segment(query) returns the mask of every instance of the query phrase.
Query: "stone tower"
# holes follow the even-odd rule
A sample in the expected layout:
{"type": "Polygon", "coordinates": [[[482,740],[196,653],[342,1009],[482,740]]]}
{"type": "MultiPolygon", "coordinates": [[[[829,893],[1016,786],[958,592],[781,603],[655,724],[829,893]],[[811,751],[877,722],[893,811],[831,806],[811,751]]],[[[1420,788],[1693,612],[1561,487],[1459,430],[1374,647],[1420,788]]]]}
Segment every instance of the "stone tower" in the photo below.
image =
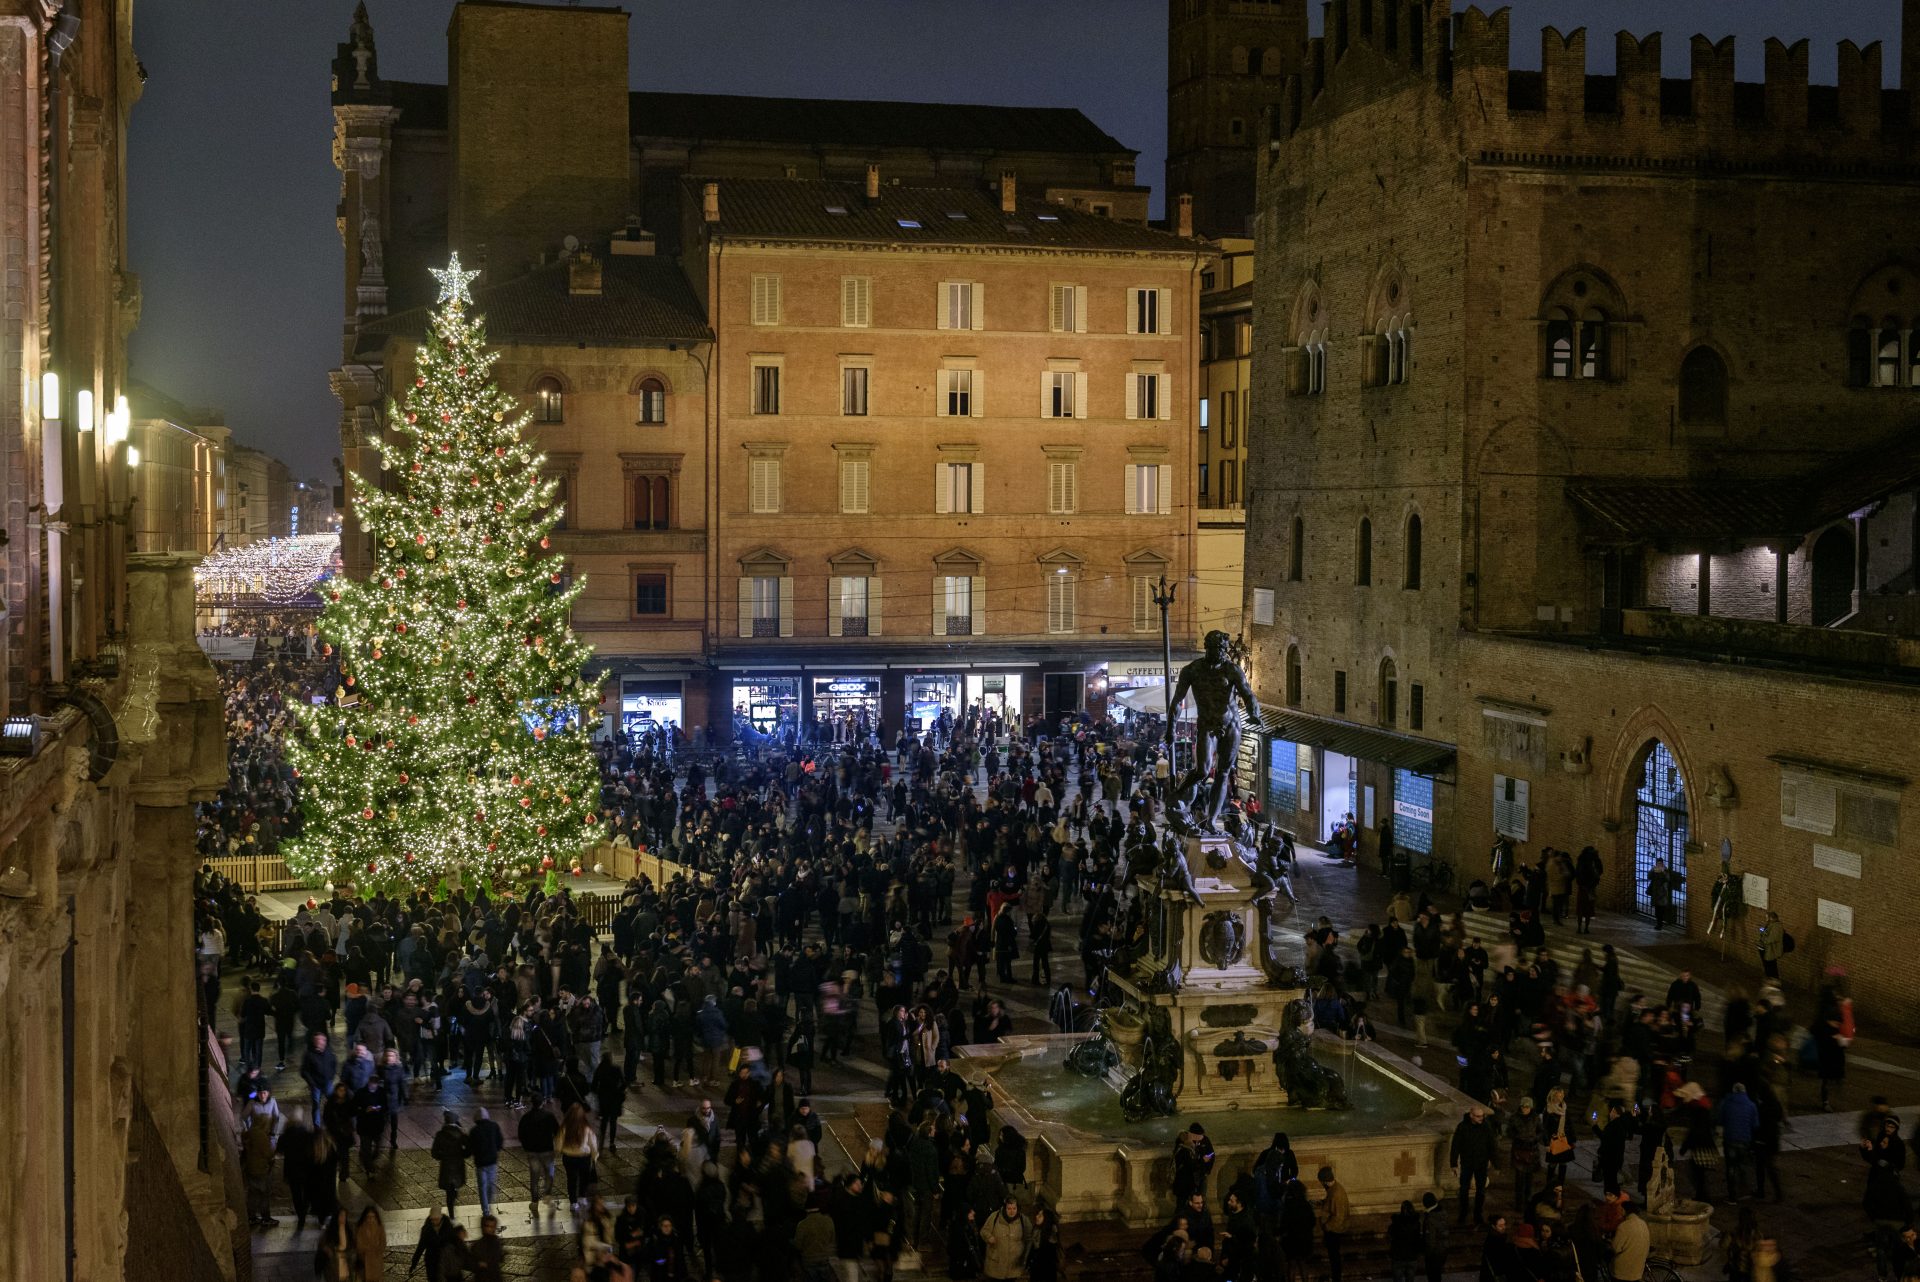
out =
{"type": "Polygon", "coordinates": [[[1286,78],[1299,72],[1307,35],[1306,0],[1169,0],[1167,190],[1169,200],[1179,193],[1193,194],[1195,231],[1210,237],[1247,235],[1255,203],[1255,156],[1265,107],[1277,101],[1286,78]]]}

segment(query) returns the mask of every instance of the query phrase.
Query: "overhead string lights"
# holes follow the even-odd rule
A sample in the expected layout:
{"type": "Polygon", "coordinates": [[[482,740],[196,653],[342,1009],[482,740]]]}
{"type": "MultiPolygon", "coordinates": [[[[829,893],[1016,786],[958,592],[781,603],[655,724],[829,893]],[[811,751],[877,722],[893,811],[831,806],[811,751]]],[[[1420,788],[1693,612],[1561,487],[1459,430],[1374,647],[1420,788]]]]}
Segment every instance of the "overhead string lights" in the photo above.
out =
{"type": "Polygon", "coordinates": [[[203,601],[238,601],[256,597],[271,605],[290,605],[311,597],[317,585],[336,574],[339,562],[339,535],[330,533],[259,541],[226,549],[205,558],[195,568],[196,595],[203,601]]]}

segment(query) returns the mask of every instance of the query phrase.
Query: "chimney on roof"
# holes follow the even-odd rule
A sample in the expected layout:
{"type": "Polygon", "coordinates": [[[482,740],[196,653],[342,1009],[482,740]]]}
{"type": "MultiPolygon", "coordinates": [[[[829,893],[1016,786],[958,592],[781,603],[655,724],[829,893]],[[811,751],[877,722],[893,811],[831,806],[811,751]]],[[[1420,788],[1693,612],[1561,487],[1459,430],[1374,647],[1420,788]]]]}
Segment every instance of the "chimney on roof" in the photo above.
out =
{"type": "Polygon", "coordinates": [[[866,198],[869,203],[877,203],[880,195],[880,168],[878,164],[868,164],[866,172],[866,198]]]}
{"type": "Polygon", "coordinates": [[[1000,204],[1003,213],[1014,213],[1016,209],[1017,186],[1015,172],[1011,170],[1003,170],[1000,177],[1000,204]]]}
{"type": "Polygon", "coordinates": [[[703,220],[707,223],[716,223],[720,222],[719,184],[715,182],[709,182],[704,185],[703,194],[703,220]]]}
{"type": "Polygon", "coordinates": [[[1920,94],[1920,0],[1902,0],[1900,88],[1912,95],[1920,94]]]}
{"type": "Polygon", "coordinates": [[[1191,194],[1181,194],[1178,199],[1178,206],[1176,230],[1179,237],[1190,238],[1194,235],[1193,212],[1193,198],[1191,194]]]}
{"type": "Polygon", "coordinates": [[[568,282],[570,295],[582,295],[597,296],[602,293],[603,277],[603,264],[585,248],[574,251],[568,261],[568,282]]]}

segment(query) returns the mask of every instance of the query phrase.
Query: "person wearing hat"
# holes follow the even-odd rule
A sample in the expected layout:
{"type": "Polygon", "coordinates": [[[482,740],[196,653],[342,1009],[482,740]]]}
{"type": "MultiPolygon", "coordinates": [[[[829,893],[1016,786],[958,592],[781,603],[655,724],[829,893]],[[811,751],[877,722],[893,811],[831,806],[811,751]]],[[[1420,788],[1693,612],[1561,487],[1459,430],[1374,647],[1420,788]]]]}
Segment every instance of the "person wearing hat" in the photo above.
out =
{"type": "Polygon", "coordinates": [[[450,1109],[443,1112],[443,1124],[432,1141],[430,1154],[438,1164],[438,1186],[445,1193],[449,1218],[456,1213],[457,1194],[466,1182],[466,1160],[470,1150],[467,1136],[458,1124],[456,1116],[450,1109]]]}

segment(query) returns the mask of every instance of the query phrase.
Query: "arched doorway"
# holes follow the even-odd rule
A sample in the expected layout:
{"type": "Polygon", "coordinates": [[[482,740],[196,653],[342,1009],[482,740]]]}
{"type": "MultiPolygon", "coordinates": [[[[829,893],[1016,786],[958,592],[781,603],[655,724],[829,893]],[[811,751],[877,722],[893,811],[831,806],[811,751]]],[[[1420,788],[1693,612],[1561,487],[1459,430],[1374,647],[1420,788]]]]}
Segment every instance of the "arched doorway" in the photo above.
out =
{"type": "Polygon", "coordinates": [[[1812,576],[1812,621],[1815,626],[1826,627],[1847,616],[1852,611],[1852,593],[1854,581],[1854,541],[1851,532],[1840,526],[1828,528],[1815,542],[1810,556],[1812,576]]]}
{"type": "MultiPolygon", "coordinates": [[[[1686,875],[1686,846],[1689,836],[1685,782],[1667,745],[1657,739],[1648,745],[1642,756],[1634,794],[1635,907],[1642,914],[1651,917],[1654,909],[1648,890],[1648,876],[1656,863],[1662,861],[1683,879],[1686,875]]],[[[1683,890],[1675,894],[1675,922],[1684,932],[1687,922],[1686,897],[1683,890]]]]}

